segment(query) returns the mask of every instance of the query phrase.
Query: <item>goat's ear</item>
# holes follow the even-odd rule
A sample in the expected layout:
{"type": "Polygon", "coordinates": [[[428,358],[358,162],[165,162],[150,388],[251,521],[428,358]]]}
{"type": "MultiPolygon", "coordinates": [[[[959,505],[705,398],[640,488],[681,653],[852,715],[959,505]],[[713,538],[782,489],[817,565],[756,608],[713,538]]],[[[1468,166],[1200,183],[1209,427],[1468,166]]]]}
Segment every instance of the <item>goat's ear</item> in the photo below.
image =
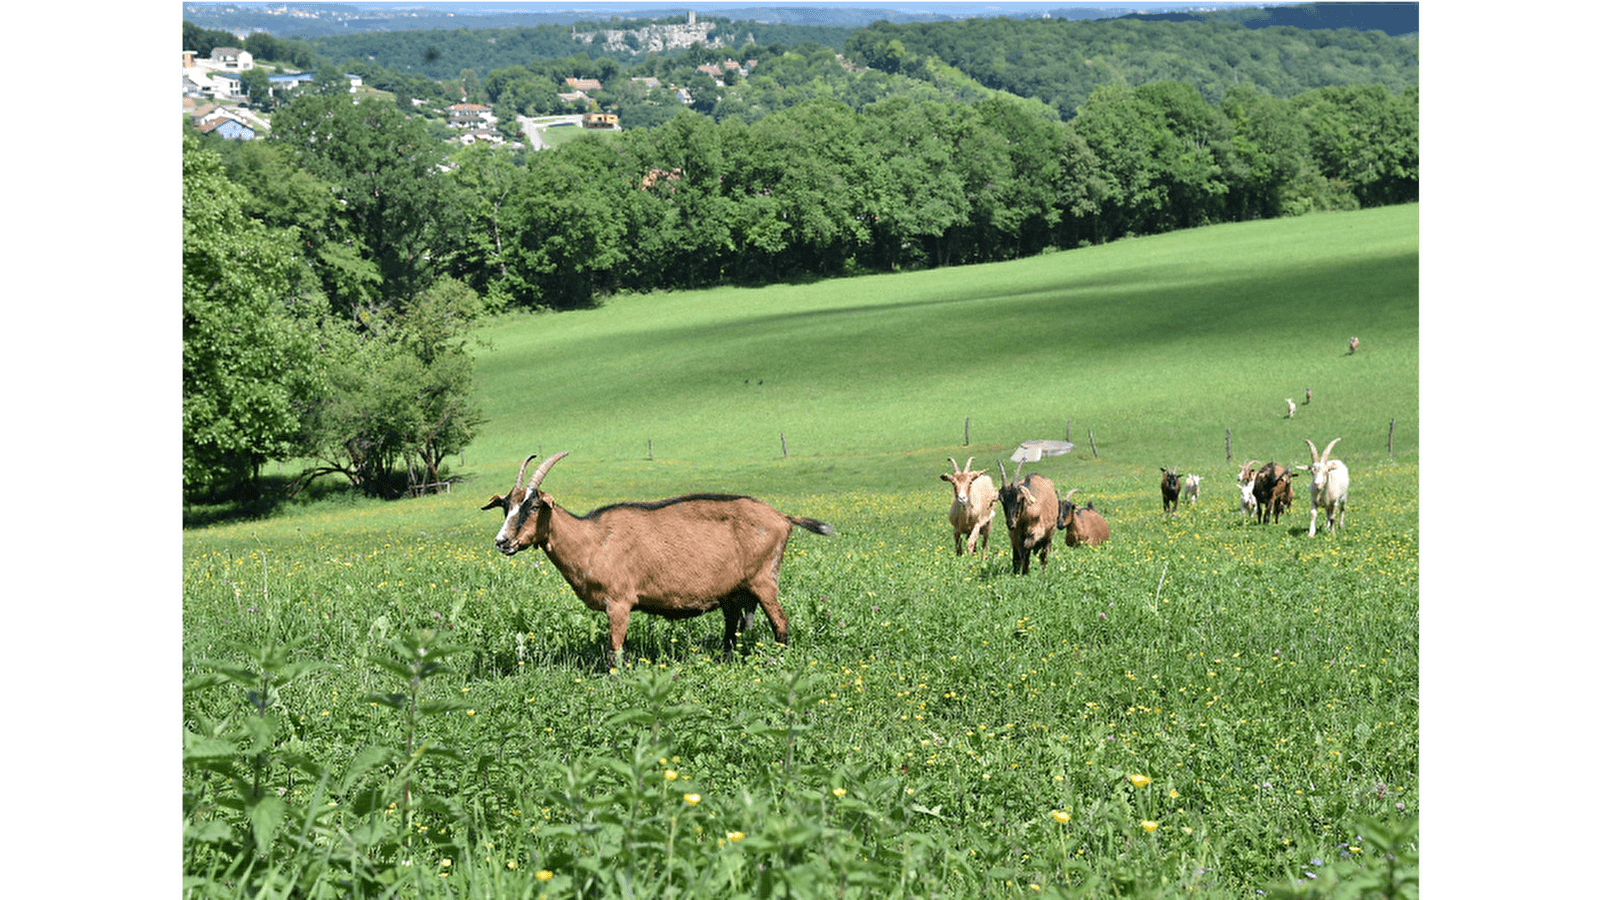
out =
{"type": "Polygon", "coordinates": [[[479,509],[484,510],[489,510],[497,507],[502,509],[506,508],[506,500],[503,496],[496,494],[487,503],[479,509]]]}
{"type": "Polygon", "coordinates": [[[954,483],[954,479],[952,473],[942,473],[940,476],[941,480],[943,480],[954,483]]]}

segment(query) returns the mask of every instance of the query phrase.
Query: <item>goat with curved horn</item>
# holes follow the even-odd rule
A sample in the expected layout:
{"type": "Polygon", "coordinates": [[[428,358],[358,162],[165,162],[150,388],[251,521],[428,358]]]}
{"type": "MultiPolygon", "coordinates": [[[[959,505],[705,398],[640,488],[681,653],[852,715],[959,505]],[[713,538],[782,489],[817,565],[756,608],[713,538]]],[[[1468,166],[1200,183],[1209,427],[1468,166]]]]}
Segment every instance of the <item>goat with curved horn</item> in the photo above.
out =
{"type": "Polygon", "coordinates": [[[998,460],[1001,467],[1004,483],[999,492],[999,500],[1003,509],[1012,545],[1013,574],[1028,574],[1033,554],[1038,556],[1041,567],[1046,566],[1051,542],[1057,527],[1059,503],[1053,482],[1035,472],[1021,479],[1021,462],[1010,476],[1005,475],[1003,462],[998,460]]]}
{"type": "Polygon", "coordinates": [[[1106,542],[1109,538],[1109,525],[1091,502],[1082,507],[1077,506],[1071,499],[1080,489],[1073,488],[1060,498],[1057,525],[1057,532],[1066,546],[1094,545],[1106,542]]]}
{"type": "Polygon", "coordinates": [[[525,460],[510,495],[494,495],[482,509],[503,508],[507,516],[495,539],[495,548],[508,557],[535,546],[541,549],[585,605],[608,616],[610,641],[604,656],[608,668],[616,664],[633,610],[676,619],[696,616],[720,608],[725,618],[723,650],[732,649],[739,634],[751,630],[758,606],[767,616],[779,644],[788,644],[788,621],[778,600],[777,581],[789,535],[795,526],[823,535],[834,533],[832,526],[812,518],[788,515],[746,495],[692,494],[651,502],[617,503],[578,517],[561,508],[540,486],[553,465],[568,454],[564,451],[545,460],[523,486],[522,479],[532,455],[525,460]]]}
{"type": "Polygon", "coordinates": [[[1331,451],[1341,438],[1334,438],[1319,454],[1315,445],[1310,439],[1305,439],[1312,453],[1312,462],[1309,467],[1313,480],[1311,520],[1308,531],[1309,536],[1315,535],[1319,515],[1325,515],[1326,527],[1330,534],[1335,533],[1335,524],[1337,516],[1337,527],[1342,528],[1349,487],[1349,471],[1342,461],[1331,458],[1331,451]]]}
{"type": "Polygon", "coordinates": [[[957,554],[978,552],[977,547],[981,538],[982,549],[980,559],[986,560],[987,548],[998,492],[992,479],[984,470],[972,471],[970,467],[975,457],[969,457],[965,467],[958,467],[953,457],[949,459],[953,472],[941,474],[940,478],[952,484],[954,495],[947,515],[954,532],[957,554]]]}

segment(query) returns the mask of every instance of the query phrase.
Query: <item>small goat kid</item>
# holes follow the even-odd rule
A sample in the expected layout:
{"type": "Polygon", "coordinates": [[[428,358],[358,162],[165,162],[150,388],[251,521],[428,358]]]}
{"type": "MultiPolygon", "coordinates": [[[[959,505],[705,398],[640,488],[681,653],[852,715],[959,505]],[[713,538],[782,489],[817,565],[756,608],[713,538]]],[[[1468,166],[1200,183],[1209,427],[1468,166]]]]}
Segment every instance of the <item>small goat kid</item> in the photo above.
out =
{"type": "Polygon", "coordinates": [[[1198,490],[1202,477],[1195,474],[1190,474],[1186,476],[1182,489],[1182,498],[1189,503],[1195,503],[1198,499],[1198,490]]]}
{"type": "Polygon", "coordinates": [[[1057,532],[1066,546],[1094,545],[1106,542],[1109,538],[1109,526],[1105,519],[1094,507],[1092,502],[1080,508],[1070,499],[1079,489],[1075,488],[1068,491],[1064,497],[1060,498],[1057,522],[1057,532]]]}
{"type": "Polygon", "coordinates": [[[998,461],[1002,472],[1002,485],[999,490],[999,500],[1003,509],[1012,545],[1013,574],[1028,574],[1032,557],[1036,553],[1042,568],[1046,566],[1051,543],[1058,523],[1059,505],[1053,482],[1037,473],[1031,473],[1018,482],[1021,465],[1007,479],[1003,461],[998,461]]]}
{"type": "Polygon", "coordinates": [[[834,528],[815,519],[784,514],[748,496],[697,494],[644,503],[622,503],[599,508],[579,518],[560,507],[538,488],[551,467],[568,453],[559,453],[542,462],[524,487],[523,475],[536,454],[526,458],[509,495],[495,495],[482,509],[504,508],[506,516],[494,546],[507,557],[535,546],[542,550],[581,600],[591,609],[607,613],[610,642],[605,654],[607,668],[614,666],[622,650],[631,613],[637,610],[673,619],[694,617],[719,607],[725,616],[724,651],[731,649],[739,632],[751,629],[757,606],[766,614],[778,643],[788,644],[788,621],[778,601],[777,581],[787,542],[794,525],[825,536],[834,528]]]}
{"type": "Polygon", "coordinates": [[[979,552],[977,548],[981,537],[982,549],[980,559],[986,560],[988,543],[998,492],[992,478],[986,474],[986,470],[971,471],[972,456],[963,467],[958,467],[954,458],[948,458],[953,468],[954,472],[941,474],[940,478],[952,484],[954,494],[948,515],[954,534],[957,554],[979,552]]]}
{"type": "Polygon", "coordinates": [[[1255,515],[1257,508],[1257,501],[1255,495],[1254,472],[1250,480],[1241,482],[1236,486],[1240,489],[1241,501],[1241,516],[1247,519],[1255,515]]]}
{"type": "Polygon", "coordinates": [[[1330,458],[1331,451],[1341,438],[1334,438],[1319,455],[1314,443],[1306,439],[1312,453],[1312,463],[1309,467],[1313,480],[1312,507],[1308,536],[1315,536],[1319,513],[1325,513],[1327,532],[1335,534],[1335,516],[1337,512],[1337,526],[1342,528],[1349,486],[1349,469],[1339,460],[1330,458]]]}
{"type": "Polygon", "coordinates": [[[1162,467],[1161,472],[1160,489],[1162,497],[1162,504],[1164,513],[1169,513],[1177,508],[1180,490],[1177,470],[1162,467]]]}

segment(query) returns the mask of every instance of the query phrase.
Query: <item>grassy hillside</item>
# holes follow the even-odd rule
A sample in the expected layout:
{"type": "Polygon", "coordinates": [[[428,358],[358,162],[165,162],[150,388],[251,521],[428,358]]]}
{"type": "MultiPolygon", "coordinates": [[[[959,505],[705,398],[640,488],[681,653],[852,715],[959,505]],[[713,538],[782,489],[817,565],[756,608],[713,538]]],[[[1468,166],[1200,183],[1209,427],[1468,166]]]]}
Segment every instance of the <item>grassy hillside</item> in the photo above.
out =
{"type": "Polygon", "coordinates": [[[507,319],[491,327],[479,367],[490,418],[454,493],[399,503],[322,503],[268,520],[186,531],[183,549],[184,884],[195,896],[628,897],[1337,897],[1380,883],[1392,897],[1417,897],[1418,701],[1417,208],[1407,207],[1182,232],[1001,265],[770,288],[624,298],[596,311],[507,319]],[[500,517],[477,506],[509,486],[524,455],[572,451],[543,484],[568,509],[695,490],[739,490],[835,525],[837,534],[794,536],[779,590],[792,641],[780,651],[763,621],[732,658],[719,654],[720,616],[676,622],[635,615],[619,672],[600,674],[605,617],[585,608],[538,551],[503,559],[490,545],[500,517]],[[1056,548],[1047,566],[1013,578],[1002,522],[985,561],[953,554],[945,456],[991,460],[1027,437],[1060,437],[1069,418],[1078,451],[1031,466],[1104,509],[1113,537],[1101,548],[1056,548]],[[1308,538],[1305,493],[1282,522],[1241,521],[1222,439],[1231,427],[1234,456],[1306,461],[1305,437],[1332,440],[1354,472],[1347,529],[1308,538]],[[1165,516],[1155,488],[1161,464],[1204,474],[1200,502],[1165,516]],[[1316,394],[1291,421],[1282,401],[1316,394]]]}
{"type": "Polygon", "coordinates": [[[1081,449],[1041,466],[1070,480],[1155,471],[1162,464],[1222,473],[1228,428],[1235,457],[1300,457],[1306,436],[1322,442],[1342,436],[1341,453],[1358,459],[1386,452],[1391,417],[1397,453],[1417,449],[1417,206],[1196,229],[1008,263],[786,286],[624,297],[598,310],[506,320],[488,329],[478,372],[489,421],[467,455],[464,473],[499,485],[529,452],[572,451],[562,465],[569,490],[645,494],[702,489],[823,490],[920,485],[945,457],[974,455],[986,462],[1028,438],[1071,437],[1081,449]],[[1285,397],[1302,401],[1308,386],[1315,399],[1287,421],[1285,397]],[[1351,335],[1362,337],[1361,353],[1345,354],[1351,335]]]}

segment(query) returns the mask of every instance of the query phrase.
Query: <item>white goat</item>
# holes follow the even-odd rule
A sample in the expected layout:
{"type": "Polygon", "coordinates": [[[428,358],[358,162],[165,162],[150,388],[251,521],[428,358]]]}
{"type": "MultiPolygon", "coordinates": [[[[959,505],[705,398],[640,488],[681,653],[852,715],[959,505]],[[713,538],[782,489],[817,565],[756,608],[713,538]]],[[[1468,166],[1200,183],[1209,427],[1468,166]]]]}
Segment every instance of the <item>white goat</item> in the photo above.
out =
{"type": "Polygon", "coordinates": [[[980,558],[986,560],[988,541],[998,495],[998,491],[991,477],[986,474],[986,470],[970,471],[973,457],[969,457],[964,468],[958,467],[954,458],[949,458],[954,472],[941,474],[941,479],[951,483],[953,487],[953,496],[948,515],[954,534],[957,554],[978,552],[977,546],[981,537],[982,550],[980,558]]]}
{"type": "Polygon", "coordinates": [[[1255,481],[1253,476],[1247,481],[1239,482],[1237,486],[1241,494],[1241,515],[1247,519],[1255,516],[1258,506],[1254,491],[1255,487],[1255,481]]]}
{"type": "Polygon", "coordinates": [[[1342,461],[1330,458],[1331,451],[1341,438],[1334,438],[1319,455],[1314,443],[1306,439],[1312,454],[1312,464],[1308,467],[1313,476],[1312,509],[1308,534],[1314,537],[1320,510],[1326,513],[1326,529],[1331,534],[1335,533],[1335,516],[1337,512],[1337,526],[1342,528],[1349,486],[1349,471],[1342,461]]]}
{"type": "Polygon", "coordinates": [[[1197,502],[1198,496],[1198,490],[1202,477],[1194,474],[1190,474],[1186,476],[1182,491],[1182,498],[1188,502],[1192,503],[1197,502]]]}
{"type": "Polygon", "coordinates": [[[1288,408],[1287,417],[1293,419],[1296,409],[1296,405],[1293,400],[1289,398],[1284,398],[1288,408]]]}

